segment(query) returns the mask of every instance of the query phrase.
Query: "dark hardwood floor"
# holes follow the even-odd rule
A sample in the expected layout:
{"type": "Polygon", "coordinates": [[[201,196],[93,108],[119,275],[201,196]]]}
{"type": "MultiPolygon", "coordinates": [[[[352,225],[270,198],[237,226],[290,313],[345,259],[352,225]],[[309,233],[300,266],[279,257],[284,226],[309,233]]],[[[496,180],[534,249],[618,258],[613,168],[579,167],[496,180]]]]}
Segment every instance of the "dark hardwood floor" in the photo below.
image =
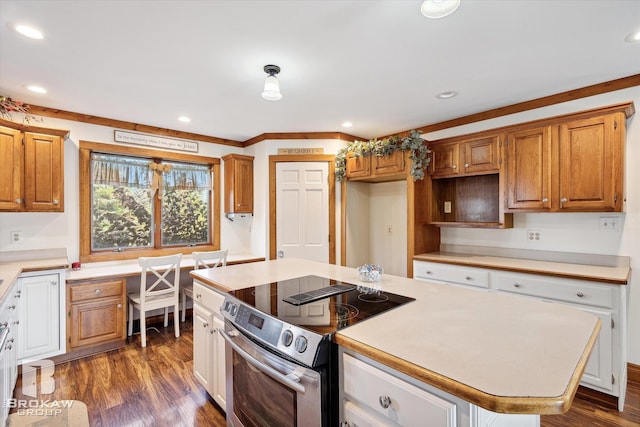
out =
{"type": "MultiPolygon", "coordinates": [[[[82,401],[87,405],[91,427],[116,426],[226,426],[226,421],[223,413],[193,376],[192,328],[191,319],[181,324],[181,337],[176,339],[173,335],[171,321],[168,328],[158,327],[160,334],[150,330],[147,335],[147,347],[142,349],[139,336],[135,334],[124,348],[106,353],[56,365],[54,377],[55,381],[54,394],[38,396],[40,400],[73,399],[82,401]]],[[[571,409],[564,415],[543,416],[540,423],[544,427],[591,427],[640,426],[640,383],[629,382],[624,413],[616,411],[616,401],[609,396],[580,387],[571,409]]],[[[15,393],[15,399],[32,399],[21,394],[21,377],[19,377],[15,393]]]]}
{"type": "MultiPolygon", "coordinates": [[[[208,395],[206,391],[196,380],[193,374],[193,347],[191,318],[181,325],[181,336],[177,339],[173,334],[173,325],[171,320],[167,329],[155,324],[161,332],[147,331],[147,348],[141,348],[139,335],[134,335],[125,348],[56,365],[54,374],[55,390],[53,394],[42,395],[37,398],[51,400],[68,399],[81,400],[88,406],[90,427],[123,426],[227,426],[224,414],[208,395]]],[[[21,374],[13,396],[17,399],[32,399],[21,394],[21,374]]]]}

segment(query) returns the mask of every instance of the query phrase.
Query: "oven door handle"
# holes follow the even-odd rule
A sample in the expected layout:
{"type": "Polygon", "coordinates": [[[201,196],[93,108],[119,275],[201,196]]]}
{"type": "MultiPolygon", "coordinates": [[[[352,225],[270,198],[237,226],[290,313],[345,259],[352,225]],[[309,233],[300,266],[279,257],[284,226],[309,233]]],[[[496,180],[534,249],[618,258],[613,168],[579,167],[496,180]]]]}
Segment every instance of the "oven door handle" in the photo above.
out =
{"type": "Polygon", "coordinates": [[[305,393],[305,387],[299,383],[292,380],[278,371],[271,367],[256,359],[235,343],[233,341],[231,336],[225,331],[221,329],[217,329],[228,344],[229,343],[233,349],[241,355],[244,359],[255,367],[281,383],[301,393],[305,393]]]}

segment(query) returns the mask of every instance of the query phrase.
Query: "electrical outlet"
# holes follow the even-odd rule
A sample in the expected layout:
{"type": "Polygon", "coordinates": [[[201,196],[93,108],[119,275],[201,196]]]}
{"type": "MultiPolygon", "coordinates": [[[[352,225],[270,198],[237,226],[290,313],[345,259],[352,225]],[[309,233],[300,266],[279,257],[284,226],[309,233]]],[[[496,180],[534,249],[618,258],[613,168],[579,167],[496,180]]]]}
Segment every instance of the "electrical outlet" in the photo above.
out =
{"type": "Polygon", "coordinates": [[[452,210],[451,201],[445,201],[444,204],[444,213],[447,214],[451,213],[452,210]]]}
{"type": "Polygon", "coordinates": [[[527,241],[532,243],[541,241],[542,239],[542,232],[539,230],[527,230],[527,241]]]}
{"type": "Polygon", "coordinates": [[[13,243],[18,243],[22,241],[23,239],[23,232],[21,231],[11,231],[10,234],[10,242],[13,243]]]}
{"type": "Polygon", "coordinates": [[[618,217],[599,217],[599,228],[601,231],[612,232],[616,232],[620,231],[620,223],[618,217]]]}

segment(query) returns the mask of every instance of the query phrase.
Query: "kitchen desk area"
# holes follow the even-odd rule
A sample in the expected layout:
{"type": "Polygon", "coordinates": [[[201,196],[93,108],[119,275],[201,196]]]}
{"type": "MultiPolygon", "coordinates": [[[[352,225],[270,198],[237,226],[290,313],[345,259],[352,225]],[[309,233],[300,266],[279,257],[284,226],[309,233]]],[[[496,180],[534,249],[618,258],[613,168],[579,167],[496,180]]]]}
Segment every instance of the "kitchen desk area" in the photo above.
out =
{"type": "MultiPolygon", "coordinates": [[[[340,422],[351,422],[356,425],[410,424],[409,420],[420,419],[423,410],[441,420],[437,425],[456,426],[481,426],[486,425],[539,426],[539,414],[564,413],[570,406],[601,327],[598,317],[571,307],[508,295],[474,291],[436,283],[423,282],[407,278],[384,275],[381,282],[373,284],[378,289],[416,299],[411,302],[338,331],[332,339],[339,345],[340,422]],[[379,384],[389,385],[384,394],[376,395],[379,384]]],[[[255,263],[249,268],[234,266],[190,272],[196,284],[222,293],[254,286],[313,275],[360,286],[373,285],[358,281],[356,269],[298,259],[279,259],[255,263]]]]}

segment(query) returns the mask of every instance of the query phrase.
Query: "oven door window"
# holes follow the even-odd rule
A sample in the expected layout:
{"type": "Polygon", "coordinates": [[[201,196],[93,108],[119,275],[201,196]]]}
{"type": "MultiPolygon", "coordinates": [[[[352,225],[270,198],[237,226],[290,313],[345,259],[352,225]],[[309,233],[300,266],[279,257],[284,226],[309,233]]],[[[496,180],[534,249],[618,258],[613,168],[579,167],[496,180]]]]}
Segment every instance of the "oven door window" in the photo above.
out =
{"type": "Polygon", "coordinates": [[[235,351],[233,351],[233,411],[244,427],[255,426],[296,426],[298,417],[297,410],[298,405],[297,398],[297,392],[287,387],[251,365],[235,351]]]}

